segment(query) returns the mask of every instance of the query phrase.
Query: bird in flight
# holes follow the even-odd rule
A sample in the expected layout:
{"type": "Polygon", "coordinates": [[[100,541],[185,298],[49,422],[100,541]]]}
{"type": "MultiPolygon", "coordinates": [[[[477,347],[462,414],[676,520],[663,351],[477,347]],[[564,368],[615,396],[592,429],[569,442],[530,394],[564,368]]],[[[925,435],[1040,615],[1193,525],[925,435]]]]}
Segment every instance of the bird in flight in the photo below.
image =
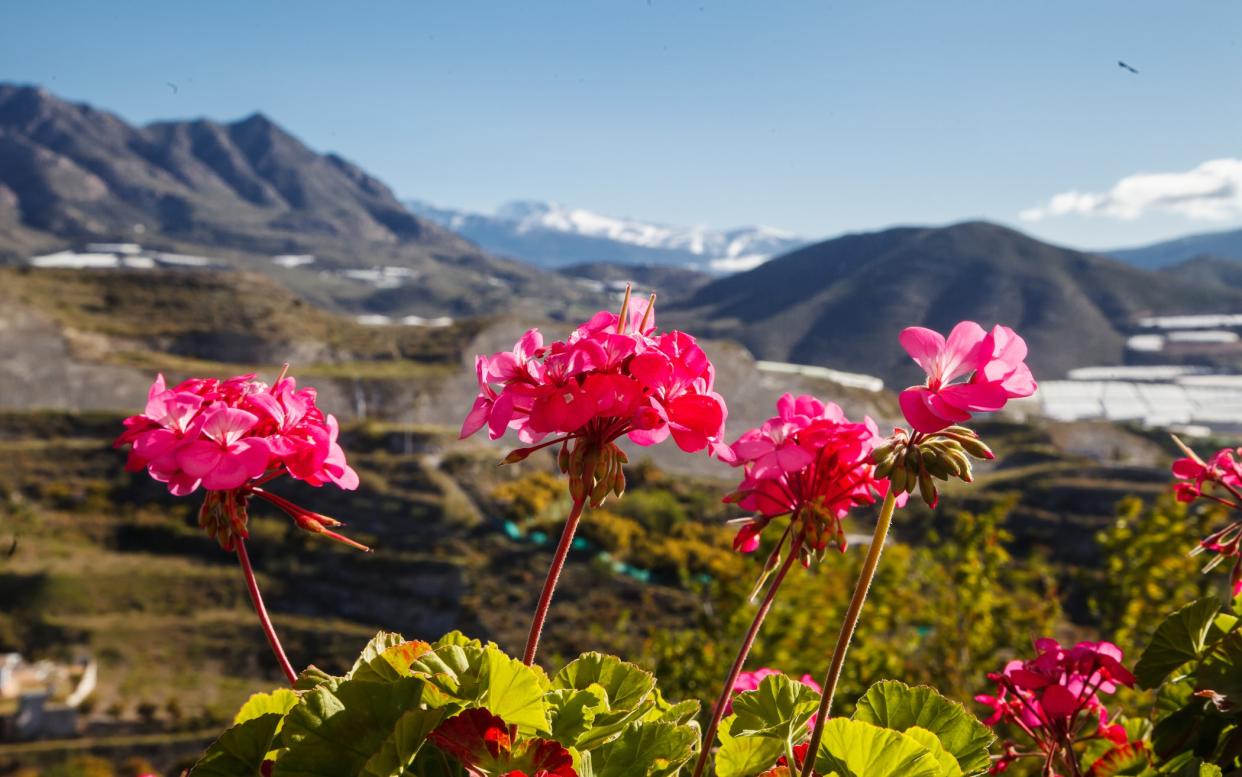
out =
{"type": "Polygon", "coordinates": [[[1124,62],[1119,60],[1118,62],[1118,66],[1134,74],[1139,74],[1138,70],[1124,62]]]}
{"type": "Polygon", "coordinates": [[[166,84],[172,91],[174,95],[178,94],[179,90],[177,85],[172,82],[166,82],[166,84]]]}

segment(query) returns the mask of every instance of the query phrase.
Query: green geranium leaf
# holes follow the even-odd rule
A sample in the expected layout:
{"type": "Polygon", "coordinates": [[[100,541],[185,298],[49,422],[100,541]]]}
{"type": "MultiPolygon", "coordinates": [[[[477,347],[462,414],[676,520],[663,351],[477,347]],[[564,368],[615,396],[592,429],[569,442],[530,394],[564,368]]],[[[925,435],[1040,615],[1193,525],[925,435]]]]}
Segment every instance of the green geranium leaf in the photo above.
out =
{"type": "Polygon", "coordinates": [[[374,636],[363,649],[350,670],[346,675],[346,679],[352,679],[358,671],[380,657],[385,650],[401,644],[406,641],[402,635],[392,632],[381,631],[374,636]]]}
{"type": "Polygon", "coordinates": [[[1207,636],[1220,609],[1218,601],[1213,597],[1205,597],[1172,613],[1156,630],[1148,646],[1135,666],[1135,675],[1141,687],[1151,689],[1161,684],[1169,675],[1187,662],[1197,659],[1204,647],[1207,636]]]}
{"type": "Polygon", "coordinates": [[[674,704],[657,705],[643,718],[644,722],[662,721],[677,724],[685,724],[696,718],[701,708],[700,701],[691,699],[674,704]]]}
{"type": "Polygon", "coordinates": [[[606,695],[608,711],[615,713],[629,712],[635,709],[650,696],[655,688],[656,681],[654,675],[631,663],[625,662],[614,656],[594,652],[583,655],[570,663],[554,676],[552,683],[555,688],[583,690],[593,685],[602,689],[606,695]]]}
{"type": "Polygon", "coordinates": [[[722,721],[719,732],[721,744],[715,755],[715,769],[716,777],[755,777],[770,769],[785,752],[785,743],[777,739],[766,737],[733,737],[730,732],[735,720],[733,715],[722,721]]]}
{"type": "Polygon", "coordinates": [[[368,680],[378,682],[390,682],[402,677],[412,676],[410,667],[414,661],[432,650],[431,644],[419,641],[404,641],[384,649],[377,655],[371,657],[364,662],[356,663],[350,675],[350,679],[368,680]]]}
{"type": "Polygon", "coordinates": [[[402,777],[414,762],[430,733],[448,716],[449,710],[443,708],[428,710],[415,709],[404,713],[397,721],[390,736],[384,741],[379,750],[364,765],[358,777],[402,777]]]}
{"type": "Polygon", "coordinates": [[[824,774],[836,773],[841,777],[940,777],[940,765],[930,751],[914,739],[903,733],[858,720],[835,718],[824,724],[823,738],[815,763],[816,770],[824,774]]]}
{"type": "Polygon", "coordinates": [[[263,715],[271,713],[279,714],[282,718],[299,701],[296,693],[288,689],[278,689],[270,693],[260,693],[252,695],[237,713],[234,719],[234,725],[240,724],[263,715]]]}
{"type": "Polygon", "coordinates": [[[448,646],[469,647],[483,648],[483,643],[479,640],[468,637],[459,631],[455,630],[446,634],[434,643],[434,648],[439,648],[448,646]]]}
{"type": "Polygon", "coordinates": [[[1163,764],[1157,773],[1163,777],[1222,777],[1222,770],[1216,765],[1205,763],[1191,753],[1185,752],[1175,756],[1163,764]]]}
{"type": "Polygon", "coordinates": [[[310,690],[326,682],[336,679],[341,679],[333,676],[313,665],[310,665],[299,674],[293,686],[293,690],[298,691],[305,691],[310,690]]]}
{"type": "Polygon", "coordinates": [[[1225,637],[1200,664],[1196,673],[1196,684],[1198,689],[1211,692],[1225,699],[1219,701],[1228,708],[1237,709],[1242,703],[1242,633],[1232,633],[1225,637]]]}
{"type": "Polygon", "coordinates": [[[592,728],[598,711],[606,710],[607,700],[605,691],[600,686],[592,686],[583,690],[561,689],[549,692],[545,697],[548,706],[552,737],[567,747],[576,747],[580,737],[592,728]]]}
{"type": "Polygon", "coordinates": [[[229,729],[210,746],[190,771],[191,777],[243,777],[258,774],[266,754],[273,748],[273,741],[283,718],[283,713],[271,712],[252,717],[229,729]]]}
{"type": "Polygon", "coordinates": [[[423,700],[431,706],[442,706],[454,702],[468,708],[484,707],[508,723],[527,731],[550,733],[547,702],[544,697],[549,688],[549,681],[541,669],[525,666],[522,662],[508,656],[492,643],[484,647],[452,643],[438,648],[414,660],[409,667],[410,673],[427,678],[429,689],[423,700]]]}
{"type": "Polygon", "coordinates": [[[590,750],[617,736],[631,724],[644,718],[657,704],[654,675],[618,658],[598,653],[587,653],[564,667],[552,680],[553,687],[575,691],[589,690],[602,697],[603,702],[595,711],[595,716],[590,729],[581,734],[573,746],[580,750],[590,750]]]}
{"type": "Polygon", "coordinates": [[[953,754],[946,749],[937,735],[926,729],[917,726],[913,726],[903,732],[909,737],[925,747],[938,764],[939,774],[943,777],[962,777],[963,773],[961,766],[953,754]]]}
{"type": "Polygon", "coordinates": [[[782,674],[764,677],[756,690],[739,693],[733,700],[734,721],[732,725],[732,735],[739,737],[758,736],[793,742],[800,740],[816,711],[820,700],[819,694],[809,687],[782,674]]]}
{"type": "Polygon", "coordinates": [[[659,777],[676,774],[682,765],[695,754],[698,741],[697,728],[687,725],[677,725],[661,722],[635,724],[625,729],[619,737],[601,745],[590,754],[590,764],[594,777],[659,777]]]}
{"type": "Polygon", "coordinates": [[[994,733],[961,705],[946,698],[928,686],[911,687],[898,681],[884,681],[874,684],[859,701],[852,719],[903,732],[916,726],[931,732],[939,739],[945,750],[952,754],[965,774],[974,774],[986,771],[990,766],[989,748],[995,739],[994,733]]]}
{"type": "Polygon", "coordinates": [[[383,749],[387,740],[396,732],[398,723],[406,712],[417,708],[422,697],[424,681],[418,678],[403,678],[391,683],[382,683],[359,680],[331,681],[305,693],[286,717],[280,740],[287,749],[275,764],[274,777],[326,777],[330,775],[357,775],[370,760],[383,749]]]}

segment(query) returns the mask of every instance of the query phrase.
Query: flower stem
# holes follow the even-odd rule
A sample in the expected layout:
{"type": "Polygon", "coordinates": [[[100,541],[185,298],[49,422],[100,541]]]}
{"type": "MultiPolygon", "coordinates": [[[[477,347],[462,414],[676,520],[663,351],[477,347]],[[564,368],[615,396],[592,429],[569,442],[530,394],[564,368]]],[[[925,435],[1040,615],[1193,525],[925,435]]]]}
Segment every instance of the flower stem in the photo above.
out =
{"type": "Polygon", "coordinates": [[[291,687],[296,683],[297,675],[288,659],[263,602],[243,538],[238,536],[235,540],[237,554],[246,582],[250,597],[263,629],[266,638],[291,687]]]}
{"type": "Polygon", "coordinates": [[[567,558],[586,500],[586,496],[575,500],[563,530],[544,584],[532,622],[524,653],[524,663],[528,666],[533,665],[544,625],[557,584],[567,558]]]}
{"type": "Polygon", "coordinates": [[[704,738],[701,752],[693,773],[693,777],[701,777],[705,767],[726,707],[732,695],[734,685],[754,644],[761,626],[773,603],[776,593],[797,557],[804,537],[800,533],[792,543],[787,557],[781,565],[755,615],[737,654],[713,711],[713,716],[704,738]]]}
{"type": "Polygon", "coordinates": [[[806,760],[800,777],[810,777],[823,734],[823,728],[828,718],[848,648],[852,639],[870,587],[874,579],[880,558],[891,524],[896,502],[896,495],[890,487],[882,507],[867,555],[841,628],[828,672],[823,683],[823,691],[806,760]]]}

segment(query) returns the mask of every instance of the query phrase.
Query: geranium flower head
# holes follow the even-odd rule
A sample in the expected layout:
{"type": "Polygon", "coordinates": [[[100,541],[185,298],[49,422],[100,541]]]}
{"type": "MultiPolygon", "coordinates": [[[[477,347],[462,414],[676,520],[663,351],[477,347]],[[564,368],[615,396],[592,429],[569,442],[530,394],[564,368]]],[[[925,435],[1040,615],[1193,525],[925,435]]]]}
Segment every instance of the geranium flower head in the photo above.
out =
{"type": "MultiPolygon", "coordinates": [[[[990,726],[1012,723],[1031,738],[1040,751],[1052,758],[1066,752],[1080,737],[1099,737],[1123,746],[1127,741],[1124,727],[1109,723],[1109,715],[1100,696],[1114,693],[1119,686],[1133,687],[1136,678],[1123,664],[1124,656],[1120,648],[1109,642],[1081,642],[1067,648],[1052,638],[1042,638],[1034,641],[1036,656],[1032,659],[1011,661],[999,672],[987,675],[997,686],[997,693],[976,696],[975,701],[990,708],[992,713],[984,722],[990,726]]],[[[1012,743],[1007,743],[1006,752],[1013,752],[1012,743]]]]}
{"type": "Polygon", "coordinates": [[[947,338],[932,330],[922,327],[909,327],[900,334],[900,342],[910,356],[927,374],[926,384],[905,389],[899,397],[901,408],[907,420],[916,431],[929,434],[970,419],[975,412],[994,412],[1003,408],[1009,399],[1030,396],[1038,388],[1025,361],[1027,350],[1025,341],[1010,328],[998,325],[989,332],[973,321],[963,321],[956,325],[947,338]]]}
{"type": "Polygon", "coordinates": [[[811,554],[821,554],[829,544],[843,550],[845,542],[841,521],[852,508],[873,503],[887,494],[888,482],[876,477],[871,455],[880,440],[875,425],[869,418],[860,423],[850,422],[839,406],[806,395],[798,397],[786,394],[777,403],[777,414],[759,427],[743,433],[732,446],[731,464],[744,468],[742,484],[725,499],[757,514],[743,523],[734,539],[734,549],[748,553],[758,548],[760,532],[777,517],[789,515],[801,549],[807,553],[802,562],[809,565],[811,554]]]}
{"type": "Polygon", "coordinates": [[[314,388],[297,389],[295,379],[283,375],[271,387],[249,374],[226,379],[190,378],[169,389],[162,374],[155,377],[143,412],[123,420],[124,430],[113,445],[130,447],[126,468],[134,473],[145,469],[153,479],[166,484],[172,494],[183,497],[201,488],[209,492],[200,511],[200,524],[226,548],[232,549],[234,537],[246,537],[247,503],[253,495],[275,503],[303,528],[354,544],[327,528],[341,525],[332,519],[304,510],[262,488],[265,483],[285,474],[314,486],[330,483],[347,490],[356,489],[359,481],[338,442],[339,428],[335,418],[319,411],[314,388]]]}
{"type": "MultiPolygon", "coordinates": [[[[1174,487],[1175,496],[1181,502],[1192,503],[1202,498],[1231,508],[1236,511],[1242,511],[1242,448],[1223,448],[1204,460],[1180,439],[1173,435],[1173,440],[1186,456],[1173,462],[1172,473],[1178,480],[1174,487]]],[[[1242,520],[1236,519],[1202,539],[1192,554],[1208,553],[1213,555],[1204,568],[1205,573],[1231,560],[1230,581],[1233,597],[1242,594],[1242,520]]]]}
{"type": "Polygon", "coordinates": [[[671,437],[682,451],[729,455],[722,436],[728,410],[723,399],[714,389],[715,368],[692,336],[680,331],[656,333],[653,296],[645,301],[634,300],[627,291],[620,314],[602,310],[563,340],[544,345],[542,334],[533,329],[524,334],[511,351],[476,357],[478,393],[460,431],[464,439],[486,427],[493,440],[512,428],[527,446],[513,451],[504,461],[517,462],[540,448],[561,445],[560,467],[568,474],[574,499],[587,499],[597,507],[609,493],[620,494],[624,486],[622,454],[614,442],[623,436],[639,446],[655,445],[671,437]]]}

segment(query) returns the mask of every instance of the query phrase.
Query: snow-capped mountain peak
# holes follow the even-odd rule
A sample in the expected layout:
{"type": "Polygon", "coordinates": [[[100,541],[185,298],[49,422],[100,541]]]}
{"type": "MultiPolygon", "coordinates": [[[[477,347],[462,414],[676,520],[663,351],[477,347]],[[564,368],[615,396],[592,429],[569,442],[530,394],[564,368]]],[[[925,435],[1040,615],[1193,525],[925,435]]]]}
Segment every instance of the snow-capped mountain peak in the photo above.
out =
{"type": "Polygon", "coordinates": [[[547,267],[600,261],[633,264],[672,264],[719,272],[734,272],[751,268],[806,242],[791,234],[768,227],[751,227],[728,230],[714,230],[702,227],[681,227],[605,215],[548,201],[519,200],[504,204],[491,215],[440,208],[416,201],[406,203],[412,212],[439,223],[488,249],[547,267]]]}

